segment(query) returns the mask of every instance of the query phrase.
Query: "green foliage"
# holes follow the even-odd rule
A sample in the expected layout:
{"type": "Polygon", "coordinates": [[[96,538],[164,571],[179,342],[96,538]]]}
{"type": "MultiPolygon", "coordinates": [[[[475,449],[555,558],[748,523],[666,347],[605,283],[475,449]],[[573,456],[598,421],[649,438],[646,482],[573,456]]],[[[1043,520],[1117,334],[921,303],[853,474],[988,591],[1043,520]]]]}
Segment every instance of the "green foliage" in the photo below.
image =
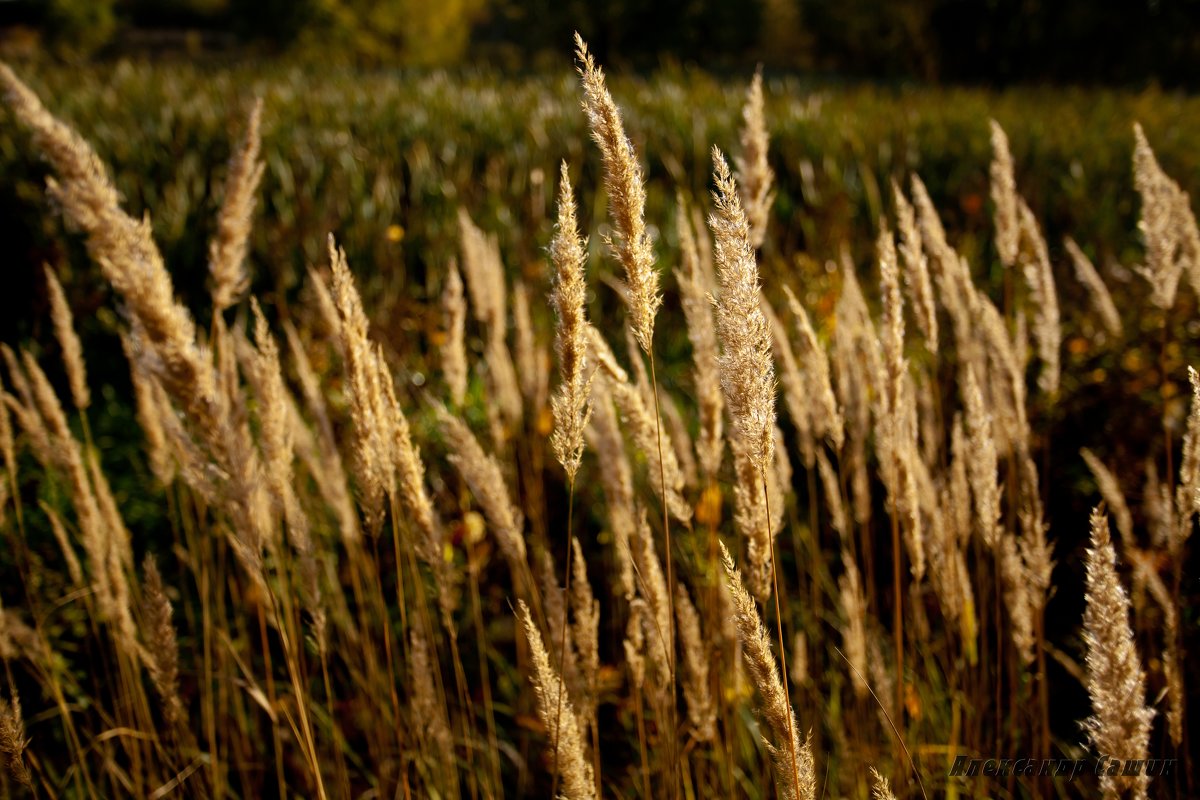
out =
{"type": "Polygon", "coordinates": [[[311,0],[310,24],[305,24],[299,34],[296,50],[302,57],[349,57],[361,63],[399,63],[422,66],[433,66],[454,63],[462,58],[469,42],[472,22],[483,5],[483,0],[444,0],[434,3],[417,0],[311,0]]]}
{"type": "Polygon", "coordinates": [[[116,0],[48,0],[46,11],[46,32],[54,47],[62,54],[72,56],[88,56],[102,47],[110,40],[116,29],[116,20],[114,12],[116,0]]]}
{"type": "Polygon", "coordinates": [[[308,27],[314,24],[324,3],[320,0],[231,0],[229,10],[233,30],[243,38],[252,41],[267,41],[280,45],[291,44],[308,27]]]}

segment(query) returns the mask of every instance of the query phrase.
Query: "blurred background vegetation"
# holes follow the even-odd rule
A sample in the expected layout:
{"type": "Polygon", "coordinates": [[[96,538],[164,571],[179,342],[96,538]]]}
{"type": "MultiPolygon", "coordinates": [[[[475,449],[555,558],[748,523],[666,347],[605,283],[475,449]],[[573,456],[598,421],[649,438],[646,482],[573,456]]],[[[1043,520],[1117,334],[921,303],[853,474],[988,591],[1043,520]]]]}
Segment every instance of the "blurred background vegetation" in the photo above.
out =
{"type": "Polygon", "coordinates": [[[1099,4],[1085,0],[864,0],[746,0],[666,0],[649,4],[635,0],[197,0],[0,0],[0,24],[13,36],[42,44],[61,56],[75,58],[150,49],[224,53],[245,48],[321,61],[434,66],[484,62],[518,69],[556,63],[572,30],[580,30],[604,64],[657,65],[665,61],[700,62],[707,66],[740,67],[761,61],[769,67],[795,68],[842,76],[949,82],[1157,82],[1172,86],[1194,85],[1200,69],[1200,3],[1190,0],[1116,0],[1099,4]]]}

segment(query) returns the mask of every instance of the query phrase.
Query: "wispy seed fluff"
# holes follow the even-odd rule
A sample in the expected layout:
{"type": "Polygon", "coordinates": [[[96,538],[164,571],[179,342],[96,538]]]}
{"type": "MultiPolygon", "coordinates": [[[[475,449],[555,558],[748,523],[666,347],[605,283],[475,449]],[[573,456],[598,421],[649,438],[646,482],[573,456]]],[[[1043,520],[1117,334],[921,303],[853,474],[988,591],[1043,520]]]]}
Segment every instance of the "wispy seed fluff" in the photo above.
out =
{"type": "Polygon", "coordinates": [[[73,317],[62,286],[48,264],[44,268],[51,307],[51,315],[55,336],[62,350],[62,357],[66,371],[73,403],[79,411],[84,411],[90,404],[90,394],[87,382],[87,377],[81,342],[74,328],[73,317]]]}
{"type": "Polygon", "coordinates": [[[774,174],[768,163],[769,138],[765,121],[761,66],[748,88],[743,113],[743,126],[740,133],[741,156],[735,159],[737,167],[737,180],[741,189],[743,202],[750,227],[750,241],[754,248],[760,248],[765,240],[770,209],[774,198],[773,190],[774,174]]]}
{"type": "Polygon", "coordinates": [[[521,394],[531,411],[531,415],[535,417],[545,408],[549,391],[549,363],[547,354],[535,334],[529,302],[529,293],[525,282],[519,278],[514,283],[512,291],[512,314],[514,338],[514,357],[518,375],[518,382],[521,394]]]}
{"type": "Polygon", "coordinates": [[[425,468],[420,449],[413,440],[410,425],[396,398],[393,381],[380,354],[378,358],[378,367],[384,392],[386,416],[381,422],[390,434],[390,445],[399,497],[408,520],[416,533],[415,552],[430,568],[436,577],[441,611],[449,619],[451,604],[449,593],[450,576],[443,556],[444,536],[441,523],[425,485],[425,468]]]}
{"type": "Polygon", "coordinates": [[[585,754],[585,740],[577,722],[577,718],[561,677],[554,670],[541,635],[534,623],[527,605],[521,599],[518,612],[528,640],[533,664],[532,680],[537,698],[539,715],[548,730],[551,748],[555,753],[561,769],[563,794],[569,800],[589,800],[595,797],[595,790],[592,767],[585,754]]]}
{"type": "Polygon", "coordinates": [[[1009,618],[1009,633],[1022,664],[1028,667],[1034,660],[1036,643],[1033,617],[1036,599],[1033,589],[1034,579],[1018,551],[1025,541],[1018,543],[1016,537],[1007,533],[1001,533],[998,555],[1004,598],[1009,618]]]}
{"type": "Polygon", "coordinates": [[[585,271],[585,244],[578,232],[575,203],[566,163],[561,164],[561,177],[556,232],[550,248],[555,277],[551,299],[557,318],[555,346],[559,362],[561,384],[552,399],[552,409],[555,423],[551,439],[552,449],[567,475],[569,481],[573,483],[579,467],[584,447],[584,434],[590,414],[591,375],[587,373],[587,326],[585,310],[586,288],[585,271]]]}
{"type": "Polygon", "coordinates": [[[607,88],[603,70],[596,65],[581,36],[575,33],[576,56],[584,94],[583,107],[587,115],[591,135],[601,152],[604,165],[605,187],[610,203],[610,213],[615,233],[608,243],[615,257],[625,270],[632,330],[643,351],[650,352],[656,315],[662,300],[659,290],[659,275],[655,267],[650,237],[646,230],[644,212],[646,198],[643,175],[631,142],[626,135],[620,112],[607,88]]]}
{"type": "Polygon", "coordinates": [[[715,301],[717,334],[722,346],[719,362],[722,387],[731,416],[734,432],[756,469],[767,470],[773,464],[775,415],[775,381],[770,329],[761,307],[758,269],[749,235],[749,226],[738,195],[737,187],[724,157],[715,146],[712,153],[717,190],[713,194],[716,211],[708,220],[713,233],[719,293],[715,301]]]}
{"type": "Polygon", "coordinates": [[[1183,711],[1186,700],[1180,661],[1182,654],[1179,643],[1179,617],[1176,605],[1164,581],[1158,572],[1152,552],[1133,548],[1128,551],[1134,570],[1133,577],[1135,588],[1143,583],[1160,607],[1163,617],[1164,648],[1161,662],[1163,675],[1166,682],[1168,731],[1174,745],[1180,746],[1183,735],[1183,711]]]}
{"type": "MultiPolygon", "coordinates": [[[[772,334],[773,355],[776,366],[782,401],[792,419],[800,452],[806,466],[811,466],[817,446],[813,431],[814,419],[820,412],[810,401],[810,377],[807,370],[802,369],[794,351],[787,330],[765,295],[760,293],[760,305],[772,334]]],[[[733,449],[737,452],[739,448],[735,439],[733,449]]]]}
{"type": "Polygon", "coordinates": [[[485,233],[472,220],[466,210],[459,208],[458,221],[462,259],[461,266],[466,282],[471,302],[471,309],[477,321],[487,328],[487,334],[491,337],[499,336],[503,341],[506,327],[506,316],[507,292],[504,277],[504,268],[496,238],[485,233]]]}
{"type": "MultiPolygon", "coordinates": [[[[1084,615],[1084,640],[1087,647],[1087,685],[1094,712],[1084,725],[1098,753],[1122,760],[1147,758],[1153,710],[1145,705],[1145,678],[1129,621],[1129,600],[1116,572],[1116,555],[1110,537],[1107,516],[1096,508],[1091,515],[1091,541],[1086,560],[1086,607],[1084,615]]],[[[1101,791],[1106,799],[1127,796],[1146,798],[1149,776],[1143,772],[1136,776],[1100,776],[1101,791]]]]}
{"type": "Polygon", "coordinates": [[[209,268],[213,283],[212,293],[214,314],[218,314],[235,303],[239,295],[246,291],[249,281],[245,269],[247,242],[252,227],[251,218],[254,211],[256,193],[264,171],[264,164],[259,160],[262,101],[259,97],[252,106],[242,144],[230,161],[223,202],[218,216],[216,234],[210,243],[209,268]]]}
{"type": "Polygon", "coordinates": [[[507,294],[504,265],[495,235],[486,234],[474,224],[465,210],[459,209],[459,226],[462,255],[461,269],[465,277],[473,316],[485,329],[485,350],[482,362],[485,366],[490,398],[489,412],[498,416],[493,419],[493,433],[499,443],[519,427],[523,412],[523,404],[520,383],[507,342],[507,294]]]}

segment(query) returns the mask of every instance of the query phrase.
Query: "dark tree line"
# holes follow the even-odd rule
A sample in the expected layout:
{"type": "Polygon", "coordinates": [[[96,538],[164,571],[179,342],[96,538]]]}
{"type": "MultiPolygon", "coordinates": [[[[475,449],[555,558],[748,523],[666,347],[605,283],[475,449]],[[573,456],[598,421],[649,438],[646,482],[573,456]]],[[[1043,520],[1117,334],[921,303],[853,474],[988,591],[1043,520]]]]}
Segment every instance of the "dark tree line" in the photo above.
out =
{"type": "Polygon", "coordinates": [[[749,63],[855,78],[998,84],[1027,82],[1195,85],[1200,69],[1200,0],[780,0],[659,0],[454,0],[432,3],[422,0],[10,0],[0,3],[0,25],[22,24],[40,31],[50,50],[75,56],[119,52],[130,44],[129,32],[150,29],[206,30],[244,46],[303,55],[315,51],[372,64],[488,62],[515,68],[536,67],[560,57],[574,30],[582,32],[605,63],[648,69],[667,61],[743,70],[749,63]]]}

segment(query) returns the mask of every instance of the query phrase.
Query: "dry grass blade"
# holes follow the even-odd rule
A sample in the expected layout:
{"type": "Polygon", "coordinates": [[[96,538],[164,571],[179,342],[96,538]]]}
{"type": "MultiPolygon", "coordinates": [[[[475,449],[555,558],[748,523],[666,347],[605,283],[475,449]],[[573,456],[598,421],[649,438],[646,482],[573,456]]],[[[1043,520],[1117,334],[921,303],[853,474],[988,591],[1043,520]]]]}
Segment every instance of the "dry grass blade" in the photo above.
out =
{"type": "Polygon", "coordinates": [[[1115,516],[1117,529],[1120,536],[1123,548],[1127,549],[1135,544],[1132,513],[1126,501],[1125,495],[1115,474],[1088,448],[1083,448],[1079,453],[1092,473],[1102,498],[1115,516]]]}
{"type": "Polygon", "coordinates": [[[715,241],[714,251],[718,270],[718,295],[714,301],[717,332],[722,348],[719,364],[722,386],[735,433],[753,464],[760,470],[768,470],[773,463],[775,417],[775,380],[769,327],[761,308],[759,277],[754,251],[750,243],[748,222],[742,208],[735,183],[723,155],[714,147],[712,154],[717,188],[713,196],[717,212],[708,219],[715,241]]]}
{"type": "Polygon", "coordinates": [[[555,344],[559,365],[561,383],[552,400],[555,424],[551,439],[552,449],[566,472],[569,482],[573,483],[579,467],[584,446],[584,433],[590,414],[590,394],[592,374],[588,370],[587,354],[586,287],[585,269],[586,243],[579,236],[576,218],[576,209],[566,162],[561,165],[561,174],[556,231],[550,250],[555,277],[551,301],[558,319],[555,344]]]}
{"type": "Polygon", "coordinates": [[[0,699],[0,753],[3,753],[9,773],[17,783],[31,790],[33,789],[32,777],[26,764],[25,751],[29,743],[25,735],[24,723],[19,697],[14,693],[12,700],[0,699]]]}
{"type": "Polygon", "coordinates": [[[238,297],[248,289],[249,281],[245,268],[248,239],[251,232],[256,193],[264,171],[264,164],[259,160],[262,101],[259,97],[252,105],[242,143],[230,160],[224,197],[217,221],[217,231],[210,244],[209,269],[213,281],[212,294],[214,316],[235,303],[238,297]]]}
{"type": "Polygon", "coordinates": [[[591,134],[603,157],[605,187],[609,197],[610,211],[615,234],[609,243],[615,257],[625,270],[632,330],[644,352],[650,353],[656,315],[662,301],[659,289],[659,277],[645,221],[645,188],[641,169],[631,143],[625,132],[620,112],[608,90],[603,70],[597,66],[581,36],[576,32],[575,39],[577,65],[584,93],[584,106],[591,134]]]}
{"type": "Polygon", "coordinates": [[[711,304],[707,298],[711,288],[707,276],[703,273],[695,237],[686,207],[681,198],[678,202],[676,219],[681,243],[680,265],[675,274],[681,297],[692,353],[694,382],[700,418],[700,429],[696,444],[697,456],[701,473],[707,483],[713,480],[720,468],[725,446],[723,435],[724,417],[724,404],[717,367],[718,357],[718,346],[711,304]]]}
{"type": "Polygon", "coordinates": [[[1015,181],[1013,160],[1005,132],[995,120],[989,120],[993,158],[989,169],[991,182],[990,189],[994,208],[995,238],[996,247],[1002,263],[1007,267],[1012,267],[1016,264],[1019,251],[1020,237],[1018,214],[1018,197],[1015,181]]]}
{"type": "Polygon", "coordinates": [[[896,800],[896,795],[892,792],[889,781],[872,766],[870,770],[872,778],[872,800],[896,800]]]}
{"type": "Polygon", "coordinates": [[[465,342],[465,328],[467,309],[463,291],[463,284],[456,262],[451,260],[441,297],[441,307],[445,338],[439,346],[440,364],[449,392],[450,399],[455,407],[461,407],[466,394],[468,381],[468,369],[465,342]]]}
{"type": "Polygon", "coordinates": [[[1139,124],[1134,124],[1135,145],[1133,157],[1134,182],[1141,199],[1141,214],[1139,223],[1146,249],[1146,264],[1137,269],[1151,285],[1153,303],[1163,310],[1173,307],[1179,281],[1185,272],[1190,276],[1194,292],[1200,287],[1200,235],[1188,196],[1161,168],[1139,124]]]}
{"type": "Polygon", "coordinates": [[[1117,337],[1121,336],[1123,330],[1120,316],[1112,297],[1100,274],[1087,256],[1071,237],[1065,237],[1064,246],[1073,261],[1077,280],[1087,288],[1092,305],[1106,330],[1112,335],[1117,337]]]}
{"type": "Polygon", "coordinates": [[[840,451],[845,441],[845,423],[834,392],[828,355],[821,345],[808,314],[789,286],[784,285],[783,290],[800,336],[800,356],[803,361],[803,369],[807,379],[808,392],[811,397],[813,434],[817,436],[827,437],[835,451],[840,451]]]}
{"type": "Polygon", "coordinates": [[[91,400],[87,382],[87,376],[82,347],[64,291],[54,272],[46,265],[44,270],[51,307],[51,315],[56,338],[62,350],[62,356],[67,375],[72,398],[77,409],[82,411],[88,408],[91,400]]]}
{"type": "Polygon", "coordinates": [[[815,766],[812,752],[807,742],[801,742],[794,712],[787,699],[777,663],[771,651],[770,640],[755,606],[727,549],[721,542],[721,555],[726,575],[726,581],[732,596],[734,616],[746,663],[762,698],[761,710],[773,739],[765,743],[771,753],[780,795],[788,800],[816,800],[815,766]]]}
{"type": "Polygon", "coordinates": [[[775,176],[768,162],[769,139],[764,112],[762,71],[760,66],[747,91],[745,104],[742,111],[743,126],[740,132],[741,155],[736,159],[737,171],[737,181],[741,190],[742,200],[750,228],[750,241],[755,249],[761,248],[765,240],[771,207],[774,199],[773,185],[775,176]]]}
{"type": "Polygon", "coordinates": [[[924,251],[921,234],[914,209],[905,197],[898,183],[892,181],[893,200],[896,206],[898,232],[900,236],[900,251],[904,264],[904,279],[917,323],[929,352],[936,354],[938,350],[938,331],[937,314],[929,269],[929,261],[924,251]]]}
{"type": "Polygon", "coordinates": [[[436,409],[440,429],[451,453],[449,459],[470,487],[496,534],[502,552],[516,575],[523,574],[526,555],[525,539],[522,532],[523,520],[521,512],[513,503],[499,464],[494,457],[485,452],[464,421],[440,405],[436,409]]]}
{"type": "MultiPolygon", "coordinates": [[[[1086,609],[1084,615],[1084,640],[1087,647],[1087,685],[1093,708],[1093,715],[1087,720],[1085,727],[1098,753],[1117,759],[1144,759],[1148,757],[1153,710],[1145,705],[1145,678],[1129,621],[1129,600],[1116,572],[1116,556],[1110,537],[1107,516],[1097,508],[1091,515],[1091,545],[1087,551],[1086,572],[1086,609]]],[[[1115,798],[1129,792],[1135,798],[1146,798],[1150,777],[1143,772],[1135,776],[1100,776],[1101,790],[1106,798],[1115,798]]]]}
{"type": "Polygon", "coordinates": [[[716,706],[711,695],[709,683],[709,663],[708,648],[701,629],[700,616],[681,582],[676,585],[676,595],[675,610],[677,618],[683,665],[682,687],[687,707],[689,725],[696,740],[702,742],[710,741],[716,734],[716,706]]]}
{"type": "Polygon", "coordinates": [[[539,715],[546,728],[561,767],[563,793],[568,800],[590,800],[596,796],[592,768],[586,757],[585,740],[578,726],[575,713],[562,679],[552,668],[549,655],[540,634],[524,601],[519,601],[518,617],[522,624],[530,647],[533,664],[532,680],[537,697],[539,715]],[[559,707],[563,713],[558,715],[559,707]]]}
{"type": "Polygon", "coordinates": [[[144,620],[143,637],[146,644],[146,666],[163,707],[163,719],[171,729],[187,729],[187,713],[179,693],[178,647],[175,630],[171,617],[172,609],[156,561],[148,554],[143,564],[145,597],[143,603],[143,616],[144,620]]]}

